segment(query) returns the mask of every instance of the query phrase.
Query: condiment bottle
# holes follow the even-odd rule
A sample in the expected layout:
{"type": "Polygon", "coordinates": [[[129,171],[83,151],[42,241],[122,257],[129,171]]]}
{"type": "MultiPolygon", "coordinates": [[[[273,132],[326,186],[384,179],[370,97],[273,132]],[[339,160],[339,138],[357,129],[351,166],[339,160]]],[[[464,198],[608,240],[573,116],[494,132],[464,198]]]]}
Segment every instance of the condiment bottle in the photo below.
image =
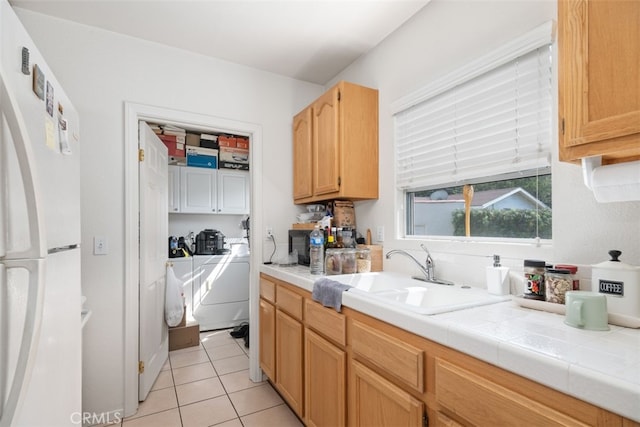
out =
{"type": "Polygon", "coordinates": [[[524,297],[530,299],[545,300],[545,268],[546,264],[544,261],[532,260],[524,260],[524,278],[525,280],[524,297]]]}

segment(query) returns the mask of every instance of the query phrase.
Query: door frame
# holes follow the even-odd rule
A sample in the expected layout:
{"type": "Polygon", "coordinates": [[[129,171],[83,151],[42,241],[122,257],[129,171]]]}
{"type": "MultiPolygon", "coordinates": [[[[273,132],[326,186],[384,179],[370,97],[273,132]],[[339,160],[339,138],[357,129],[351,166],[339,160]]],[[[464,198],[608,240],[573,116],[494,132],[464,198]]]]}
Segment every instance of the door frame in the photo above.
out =
{"type": "MultiPolygon", "coordinates": [[[[125,174],[124,205],[125,233],[124,264],[125,283],[124,296],[124,416],[134,415],[138,407],[139,277],[138,217],[139,209],[138,146],[138,120],[162,122],[185,127],[208,129],[250,136],[251,141],[250,160],[250,185],[251,229],[262,230],[262,208],[263,204],[261,179],[262,173],[262,127],[258,124],[227,119],[208,115],[128,102],[124,102],[124,111],[125,174]]],[[[252,345],[249,350],[250,378],[254,381],[261,381],[262,373],[259,367],[258,346],[257,316],[259,312],[259,268],[250,268],[250,305],[249,309],[251,321],[250,334],[252,345]]],[[[250,233],[250,265],[259,266],[262,258],[262,245],[259,239],[260,233],[250,233]]]]}

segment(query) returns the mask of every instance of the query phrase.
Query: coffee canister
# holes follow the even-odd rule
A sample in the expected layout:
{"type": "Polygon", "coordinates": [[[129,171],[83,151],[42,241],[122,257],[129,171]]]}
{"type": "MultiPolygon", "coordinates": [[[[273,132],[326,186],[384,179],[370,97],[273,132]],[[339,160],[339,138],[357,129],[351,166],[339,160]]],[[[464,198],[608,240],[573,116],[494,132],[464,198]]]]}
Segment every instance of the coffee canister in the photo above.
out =
{"type": "Polygon", "coordinates": [[[592,266],[592,291],[597,292],[606,296],[608,305],[609,313],[613,313],[636,318],[640,318],[640,267],[627,264],[618,260],[622,253],[618,250],[612,250],[608,252],[611,258],[607,261],[592,266]]]}

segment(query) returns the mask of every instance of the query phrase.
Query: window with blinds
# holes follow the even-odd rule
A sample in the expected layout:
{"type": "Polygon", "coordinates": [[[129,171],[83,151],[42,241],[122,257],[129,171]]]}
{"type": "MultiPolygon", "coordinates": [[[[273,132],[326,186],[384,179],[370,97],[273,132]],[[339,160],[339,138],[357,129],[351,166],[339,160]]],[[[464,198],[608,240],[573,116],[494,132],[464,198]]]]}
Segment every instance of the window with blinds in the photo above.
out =
{"type": "Polygon", "coordinates": [[[447,85],[437,81],[438,89],[428,88],[394,114],[395,127],[396,187],[406,195],[406,233],[412,235],[474,236],[520,238],[551,238],[551,183],[550,176],[552,137],[552,45],[547,34],[528,44],[529,50],[506,48],[508,61],[503,54],[490,65],[469,64],[464,71],[451,74],[473,76],[447,85]]]}

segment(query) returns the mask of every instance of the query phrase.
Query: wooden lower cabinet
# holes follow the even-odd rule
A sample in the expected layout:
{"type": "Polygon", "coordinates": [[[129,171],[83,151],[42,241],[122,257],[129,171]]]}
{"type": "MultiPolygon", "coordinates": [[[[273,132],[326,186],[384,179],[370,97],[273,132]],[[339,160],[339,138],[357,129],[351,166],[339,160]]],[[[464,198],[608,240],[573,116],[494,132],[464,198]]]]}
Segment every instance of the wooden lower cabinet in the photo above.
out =
{"type": "Polygon", "coordinates": [[[310,329],[306,329],[305,334],[305,394],[306,410],[305,421],[308,426],[320,427],[325,426],[338,427],[346,425],[346,353],[342,350],[310,329]]]}
{"type": "Polygon", "coordinates": [[[366,427],[373,426],[392,426],[421,427],[423,424],[424,404],[402,389],[398,387],[354,359],[351,364],[351,369],[349,387],[349,425],[366,427]]]}
{"type": "Polygon", "coordinates": [[[276,327],[275,322],[275,307],[267,301],[261,298],[259,304],[259,331],[260,335],[259,344],[259,354],[260,366],[264,373],[270,380],[275,381],[276,375],[275,344],[276,327]]]}
{"type": "Polygon", "coordinates": [[[302,418],[304,407],[303,400],[304,396],[303,383],[304,378],[303,365],[304,361],[303,356],[303,325],[297,320],[280,310],[276,310],[276,387],[283,397],[298,416],[302,418]]]}
{"type": "Polygon", "coordinates": [[[515,374],[346,307],[339,313],[313,302],[309,293],[267,276],[262,276],[260,310],[260,360],[262,368],[291,408],[309,426],[398,426],[423,426],[423,414],[428,414],[429,426],[561,426],[640,427],[638,423],[515,374]],[[275,374],[271,367],[275,357],[275,374]]]}
{"type": "Polygon", "coordinates": [[[585,426],[590,425],[572,418],[549,407],[542,395],[540,401],[535,401],[454,364],[436,358],[435,365],[435,374],[437,379],[435,394],[439,405],[463,419],[470,425],[499,425],[556,426],[585,426]]]}

